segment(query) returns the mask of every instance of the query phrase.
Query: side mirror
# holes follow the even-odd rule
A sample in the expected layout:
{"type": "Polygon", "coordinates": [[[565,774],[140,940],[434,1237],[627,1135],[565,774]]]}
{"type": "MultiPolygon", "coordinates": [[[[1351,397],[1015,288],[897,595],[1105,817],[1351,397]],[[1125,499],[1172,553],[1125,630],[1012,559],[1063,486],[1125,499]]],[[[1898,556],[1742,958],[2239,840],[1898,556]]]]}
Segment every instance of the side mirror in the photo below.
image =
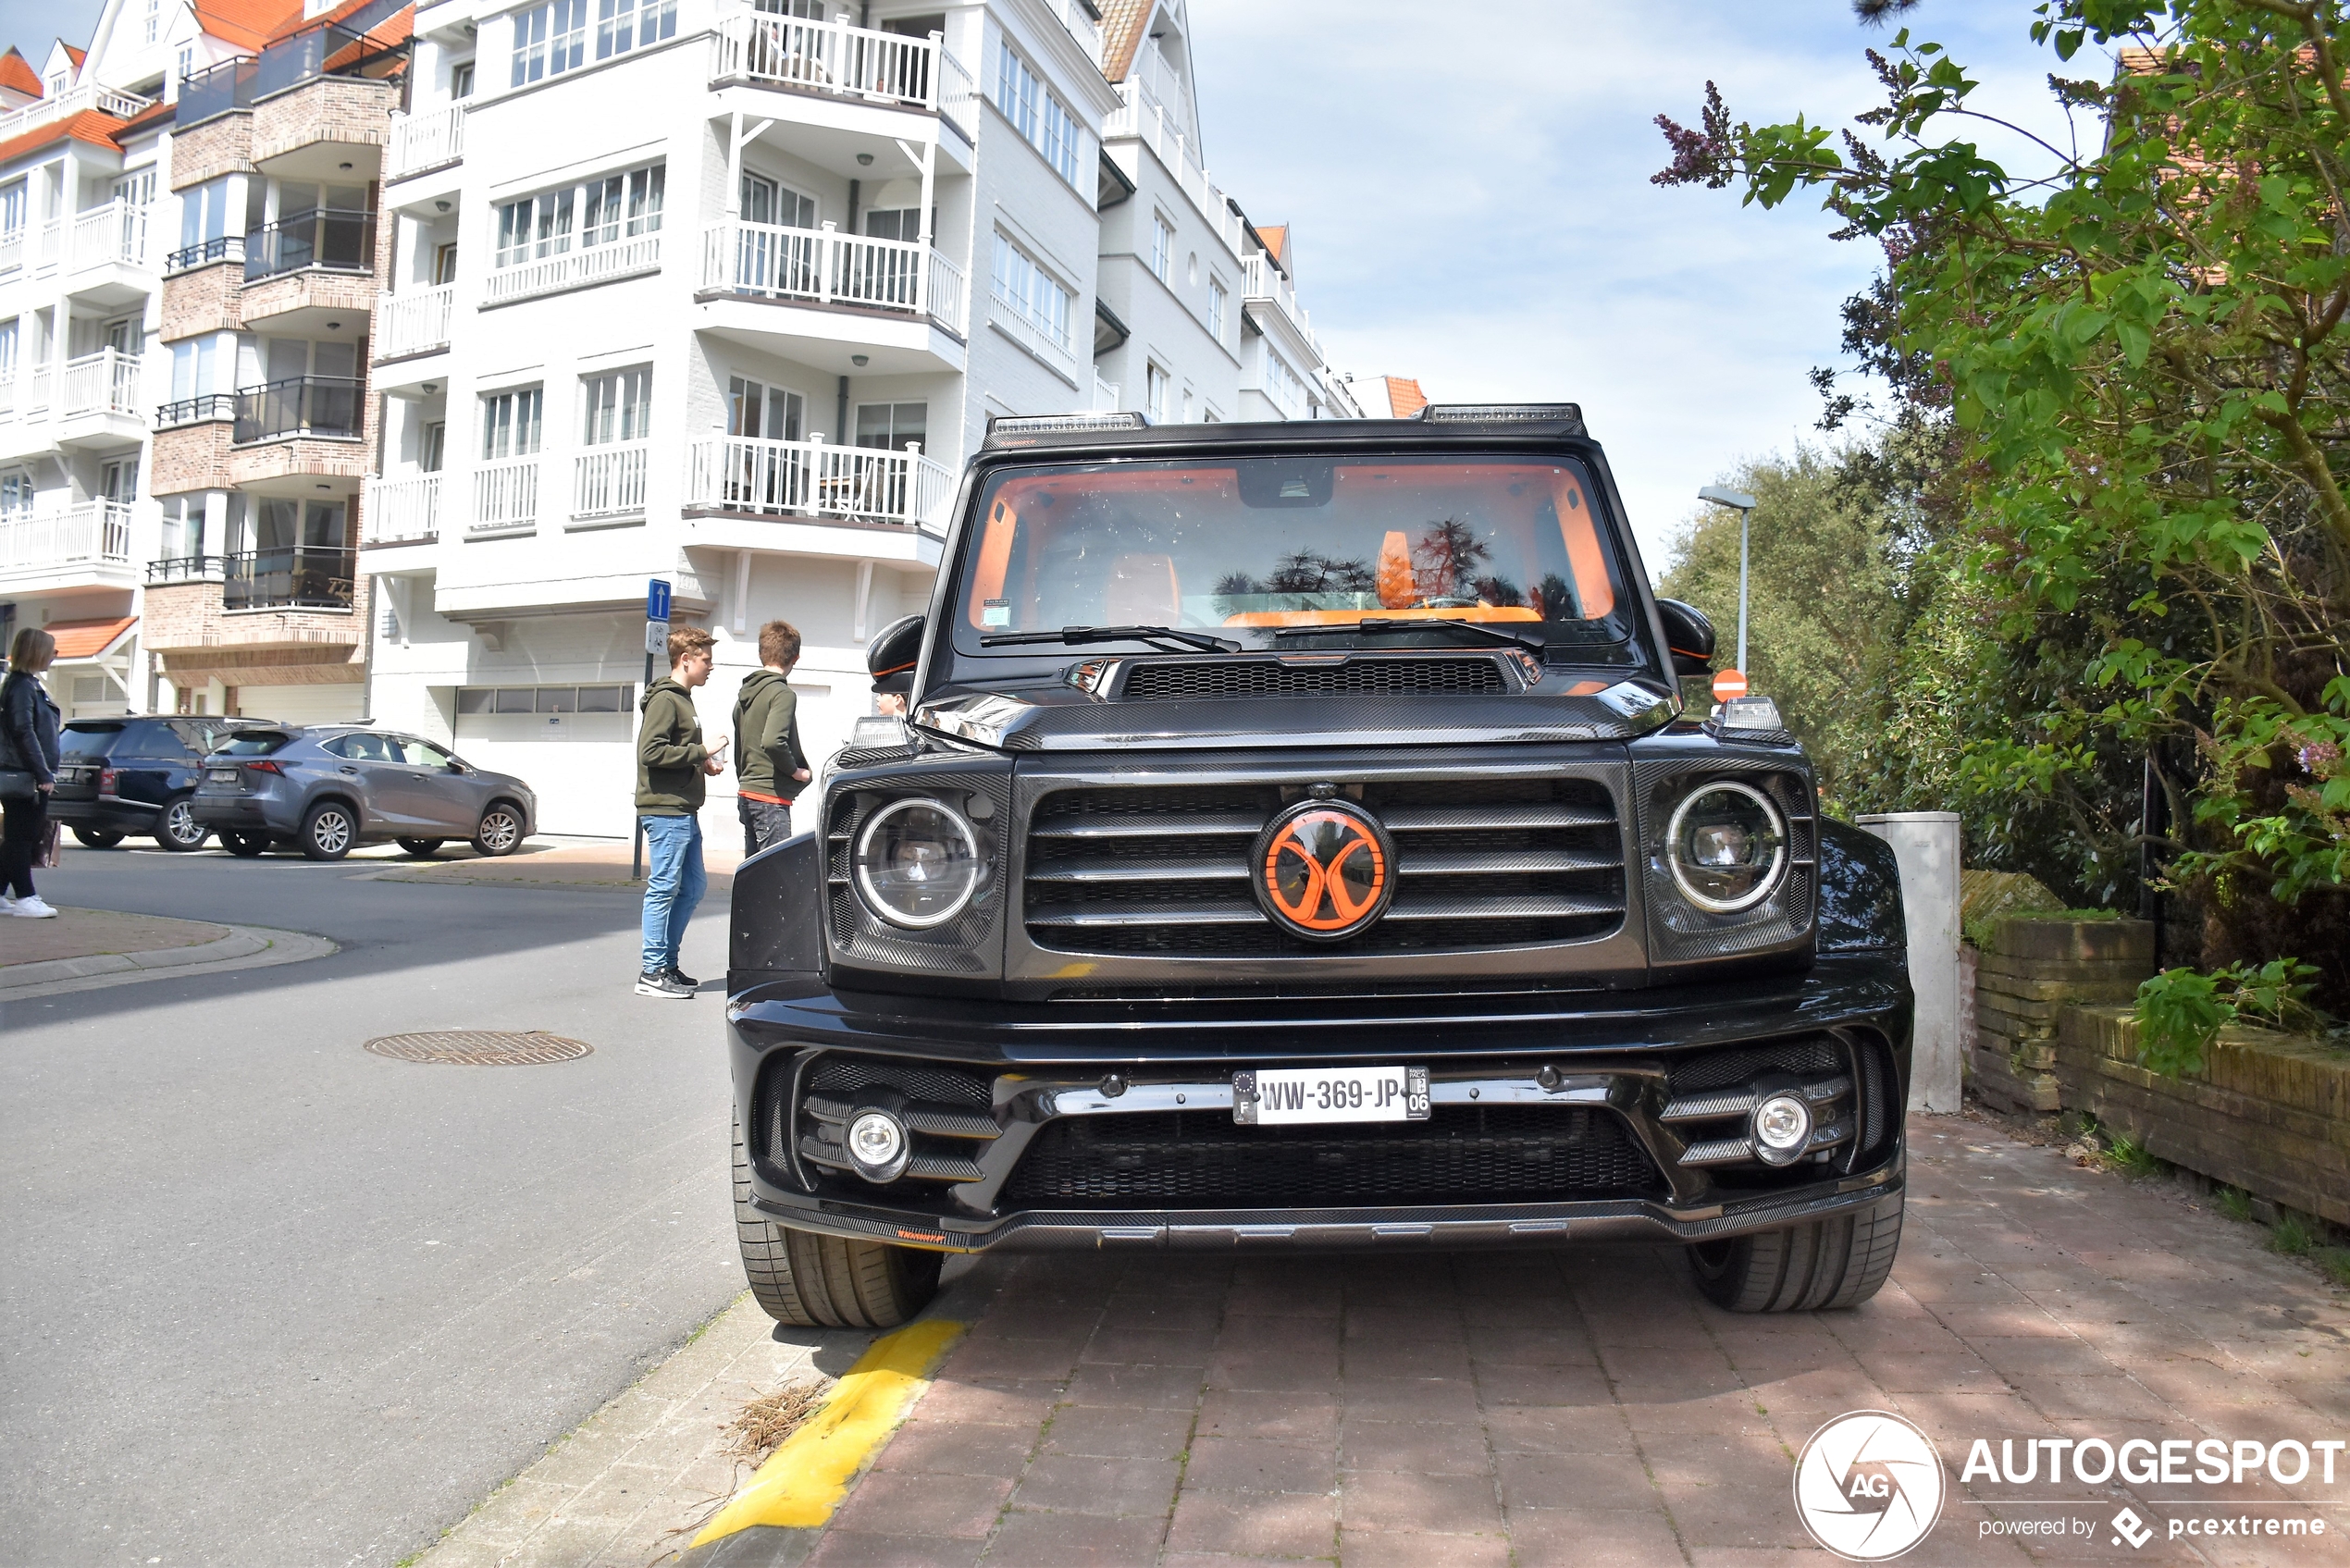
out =
{"type": "Polygon", "coordinates": [[[914,669],[919,661],[926,631],[926,618],[920,613],[901,618],[880,630],[868,643],[867,664],[877,692],[905,694],[910,690],[914,669]]]}
{"type": "Polygon", "coordinates": [[[1657,600],[1659,614],[1665,633],[1675,673],[1678,676],[1703,676],[1709,674],[1716,646],[1715,630],[1707,615],[1686,602],[1666,599],[1657,600]]]}

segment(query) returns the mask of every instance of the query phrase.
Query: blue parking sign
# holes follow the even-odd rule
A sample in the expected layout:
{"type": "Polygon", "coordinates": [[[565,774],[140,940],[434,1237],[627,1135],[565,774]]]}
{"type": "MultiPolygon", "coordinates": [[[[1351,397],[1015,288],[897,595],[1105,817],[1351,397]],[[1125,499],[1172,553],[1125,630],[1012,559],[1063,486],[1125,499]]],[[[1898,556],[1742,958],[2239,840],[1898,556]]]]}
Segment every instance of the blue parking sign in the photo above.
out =
{"type": "Polygon", "coordinates": [[[668,581],[661,579],[649,579],[646,605],[646,618],[649,621],[667,623],[671,618],[672,586],[668,581]]]}

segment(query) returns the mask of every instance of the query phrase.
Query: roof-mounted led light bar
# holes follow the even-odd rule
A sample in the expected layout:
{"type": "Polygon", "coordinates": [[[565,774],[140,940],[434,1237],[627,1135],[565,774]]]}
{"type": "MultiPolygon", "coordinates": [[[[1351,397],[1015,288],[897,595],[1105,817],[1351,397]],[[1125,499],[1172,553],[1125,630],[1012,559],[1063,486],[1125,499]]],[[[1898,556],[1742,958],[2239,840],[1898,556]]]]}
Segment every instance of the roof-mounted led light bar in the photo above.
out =
{"type": "Polygon", "coordinates": [[[1021,416],[990,416],[985,436],[985,445],[1010,444],[1012,438],[1149,428],[1149,419],[1140,412],[1127,411],[1112,413],[1021,416]]]}
{"type": "Polygon", "coordinates": [[[1421,422],[1456,424],[1565,424],[1579,433],[1583,428],[1583,416],[1578,403],[1473,404],[1429,404],[1424,406],[1416,416],[1421,422]]]}

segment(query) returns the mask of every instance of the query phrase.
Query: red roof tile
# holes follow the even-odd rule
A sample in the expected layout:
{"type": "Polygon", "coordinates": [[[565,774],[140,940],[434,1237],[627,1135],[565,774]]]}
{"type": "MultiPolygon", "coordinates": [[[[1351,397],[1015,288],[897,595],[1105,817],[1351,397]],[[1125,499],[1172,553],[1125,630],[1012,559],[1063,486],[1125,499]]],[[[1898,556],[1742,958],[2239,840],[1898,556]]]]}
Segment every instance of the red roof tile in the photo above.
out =
{"type": "Polygon", "coordinates": [[[56,642],[55,658],[59,660],[93,658],[101,655],[137,625],[138,617],[117,618],[51,623],[44,628],[56,642]]]}
{"type": "Polygon", "coordinates": [[[1406,418],[1416,415],[1429,401],[1416,378],[1409,378],[1390,376],[1382,378],[1386,382],[1392,417],[1406,418]]]}
{"type": "Polygon", "coordinates": [[[93,110],[85,110],[39,128],[11,141],[0,144],[0,167],[55,142],[69,138],[118,151],[121,150],[115,137],[125,122],[93,110]]]}
{"type": "Polygon", "coordinates": [[[58,39],[58,43],[65,50],[78,71],[85,62],[87,54],[86,49],[76,46],[58,39]]]}
{"type": "Polygon", "coordinates": [[[1287,226],[1270,226],[1257,225],[1255,229],[1274,262],[1286,271],[1288,266],[1287,247],[1287,226]]]}
{"type": "Polygon", "coordinates": [[[243,48],[257,49],[270,41],[274,35],[303,19],[301,0],[289,5],[287,0],[192,0],[197,19],[205,33],[243,48]]]}
{"type": "Polygon", "coordinates": [[[24,58],[13,44],[0,57],[0,87],[26,94],[36,99],[44,96],[43,87],[38,73],[24,58]]]}
{"type": "Polygon", "coordinates": [[[1157,0],[1102,0],[1103,73],[1111,83],[1124,80],[1144,34],[1144,28],[1157,0]]]}

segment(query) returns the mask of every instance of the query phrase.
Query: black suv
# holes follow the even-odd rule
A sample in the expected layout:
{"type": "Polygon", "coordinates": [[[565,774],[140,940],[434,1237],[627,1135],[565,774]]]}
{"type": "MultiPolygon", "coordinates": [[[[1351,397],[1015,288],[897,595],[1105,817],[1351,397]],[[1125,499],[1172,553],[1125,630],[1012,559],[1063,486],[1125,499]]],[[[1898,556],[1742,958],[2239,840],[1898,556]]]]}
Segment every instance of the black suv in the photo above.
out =
{"type": "Polygon", "coordinates": [[[735,878],[729,983],[738,1226],[752,1290],[774,1317],[798,1324],[888,1326],[921,1307],[952,1251],[1539,1246],[1604,1240],[1684,1242],[1700,1290],[1740,1312],[1850,1306],[1880,1288],[1900,1237],[1911,1007],[1896,864],[1880,840],[1819,814],[1809,761],[1764,698],[1687,710],[1681,682],[1703,692],[1713,633],[1696,611],[1652,597],[1604,458],[1572,405],[1428,409],[1417,420],[1151,428],[1138,415],[997,420],[966,474],[929,613],[884,630],[868,651],[877,678],[912,668],[909,720],[864,720],[803,833],[745,862],[735,878]]]}
{"type": "Polygon", "coordinates": [[[186,852],[202,847],[212,830],[192,816],[190,798],[204,778],[203,759],[243,725],[243,721],[214,717],[130,716],[117,719],[77,719],[65,725],[60,735],[61,763],[49,813],[87,846],[107,849],[131,835],[151,835],[165,849],[186,852]]]}

